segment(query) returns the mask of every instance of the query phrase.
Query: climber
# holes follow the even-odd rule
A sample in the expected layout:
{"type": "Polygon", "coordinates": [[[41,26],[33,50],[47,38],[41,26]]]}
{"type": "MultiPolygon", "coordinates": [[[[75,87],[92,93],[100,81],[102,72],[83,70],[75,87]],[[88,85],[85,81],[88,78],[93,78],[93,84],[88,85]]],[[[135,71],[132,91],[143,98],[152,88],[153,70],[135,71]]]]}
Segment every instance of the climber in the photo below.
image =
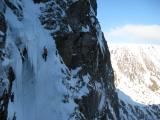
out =
{"type": "Polygon", "coordinates": [[[0,86],[2,86],[3,80],[3,78],[0,78],[0,86]]]}
{"type": "Polygon", "coordinates": [[[27,55],[27,51],[26,46],[23,50],[23,56],[26,56],[27,55]]]}
{"type": "Polygon", "coordinates": [[[6,108],[7,106],[7,102],[9,97],[6,87],[3,94],[3,107],[6,108]]]}
{"type": "Polygon", "coordinates": [[[12,92],[10,98],[12,103],[13,101],[14,103],[14,93],[12,92]]]}
{"type": "Polygon", "coordinates": [[[47,57],[48,51],[46,47],[43,48],[43,52],[42,56],[45,61],[47,60],[47,57]]]}
{"type": "Polygon", "coordinates": [[[12,82],[15,80],[15,75],[12,67],[9,67],[8,76],[9,81],[12,82]]]}
{"type": "Polygon", "coordinates": [[[16,113],[14,111],[14,115],[12,120],[16,120],[16,113]]]}
{"type": "Polygon", "coordinates": [[[22,62],[24,62],[25,58],[26,58],[28,53],[27,52],[26,46],[22,51],[22,55],[21,53],[22,58],[22,62]]]}

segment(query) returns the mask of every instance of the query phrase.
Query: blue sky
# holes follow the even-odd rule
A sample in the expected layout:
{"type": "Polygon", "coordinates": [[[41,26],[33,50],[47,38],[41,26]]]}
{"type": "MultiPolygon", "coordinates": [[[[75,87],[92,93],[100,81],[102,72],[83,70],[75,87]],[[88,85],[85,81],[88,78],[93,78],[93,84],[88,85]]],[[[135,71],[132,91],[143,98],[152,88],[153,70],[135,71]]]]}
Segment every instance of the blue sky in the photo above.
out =
{"type": "Polygon", "coordinates": [[[159,24],[160,26],[160,0],[97,0],[98,2],[98,17],[101,24],[102,28],[103,31],[107,31],[111,28],[118,26],[121,26],[127,24],[159,24]]]}
{"type": "MultiPolygon", "coordinates": [[[[160,0],[97,0],[98,4],[98,18],[102,28],[103,32],[107,34],[108,33],[117,31],[117,30],[125,32],[129,29],[129,31],[134,33],[134,36],[136,32],[134,31],[136,27],[141,29],[138,31],[145,31],[143,32],[142,33],[144,37],[144,32],[147,33],[154,33],[152,36],[156,35],[155,31],[160,30],[160,0]],[[147,31],[144,30],[146,30],[147,27],[147,31]]],[[[157,39],[160,44],[160,36],[159,36],[155,38],[157,39]]],[[[153,38],[151,37],[147,39],[149,39],[151,40],[153,38]]],[[[146,37],[145,38],[144,42],[147,38],[146,37]]],[[[124,39],[123,36],[122,39],[124,39]]]]}

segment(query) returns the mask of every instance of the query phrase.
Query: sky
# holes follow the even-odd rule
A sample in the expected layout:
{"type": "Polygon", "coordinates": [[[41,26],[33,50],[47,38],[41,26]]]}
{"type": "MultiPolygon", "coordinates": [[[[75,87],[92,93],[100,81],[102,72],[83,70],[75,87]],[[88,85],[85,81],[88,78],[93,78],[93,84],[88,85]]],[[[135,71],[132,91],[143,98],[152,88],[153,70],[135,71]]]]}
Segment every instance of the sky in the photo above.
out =
{"type": "Polygon", "coordinates": [[[160,0],[97,0],[98,4],[98,18],[106,38],[109,42],[114,42],[119,43],[124,42],[145,43],[149,43],[160,44],[160,0]]]}

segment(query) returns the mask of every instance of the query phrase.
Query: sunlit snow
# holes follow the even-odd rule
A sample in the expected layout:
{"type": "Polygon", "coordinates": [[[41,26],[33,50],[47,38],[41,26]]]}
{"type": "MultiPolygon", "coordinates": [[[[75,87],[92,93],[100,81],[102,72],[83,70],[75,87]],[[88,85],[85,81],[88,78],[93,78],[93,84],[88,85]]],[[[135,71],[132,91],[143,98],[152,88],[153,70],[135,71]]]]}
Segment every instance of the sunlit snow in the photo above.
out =
{"type": "Polygon", "coordinates": [[[115,81],[118,94],[120,98],[126,102],[128,102],[134,104],[133,101],[134,101],[141,104],[149,105],[156,104],[160,104],[160,56],[159,52],[160,50],[160,46],[156,45],[149,45],[143,44],[139,45],[133,44],[110,44],[109,47],[111,54],[111,59],[113,68],[115,72],[115,81]],[[125,97],[124,95],[125,94],[129,97],[125,97]]]}

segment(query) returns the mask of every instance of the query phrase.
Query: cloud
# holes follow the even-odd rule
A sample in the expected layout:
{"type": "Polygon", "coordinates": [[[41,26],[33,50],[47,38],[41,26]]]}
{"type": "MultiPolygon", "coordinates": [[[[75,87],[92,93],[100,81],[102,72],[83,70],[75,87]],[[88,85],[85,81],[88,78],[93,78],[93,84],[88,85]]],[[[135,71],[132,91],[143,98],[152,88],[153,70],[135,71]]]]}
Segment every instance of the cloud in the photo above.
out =
{"type": "Polygon", "coordinates": [[[105,33],[105,36],[108,42],[109,41],[111,43],[115,43],[113,42],[120,43],[129,43],[127,42],[132,43],[160,43],[160,25],[125,25],[121,27],[117,27],[113,29],[112,29],[108,32],[105,33]]]}

